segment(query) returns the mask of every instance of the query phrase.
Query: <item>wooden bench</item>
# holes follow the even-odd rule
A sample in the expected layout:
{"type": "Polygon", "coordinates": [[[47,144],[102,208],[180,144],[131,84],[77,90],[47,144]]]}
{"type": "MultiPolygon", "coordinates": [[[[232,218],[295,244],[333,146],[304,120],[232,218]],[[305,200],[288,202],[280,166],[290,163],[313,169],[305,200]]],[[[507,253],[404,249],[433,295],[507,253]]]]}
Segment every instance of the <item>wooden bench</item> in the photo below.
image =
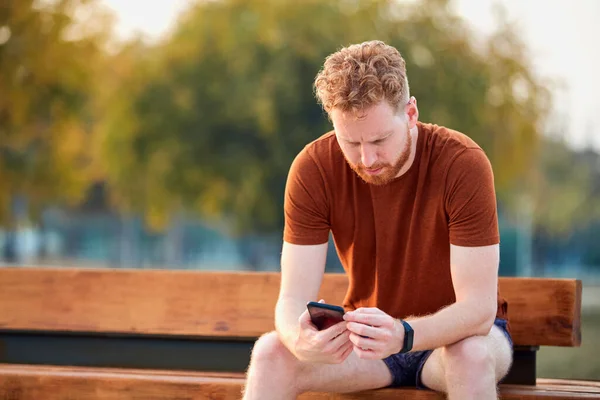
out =
{"type": "MultiPolygon", "coordinates": [[[[141,399],[162,400],[239,399],[252,346],[258,336],[273,329],[273,313],[281,279],[277,273],[205,272],[153,270],[125,270],[15,267],[0,269],[0,400],[38,400],[141,399]]],[[[531,399],[546,398],[567,399],[600,398],[600,382],[535,379],[535,357],[538,346],[578,346],[580,341],[581,282],[577,280],[521,278],[500,278],[500,289],[508,300],[511,328],[516,346],[514,366],[501,389],[502,399],[531,399]]],[[[438,399],[444,398],[434,392],[411,389],[382,389],[353,394],[306,393],[300,399],[438,399]]],[[[341,304],[347,285],[346,276],[338,274],[326,274],[319,295],[330,303],[341,304]]]]}

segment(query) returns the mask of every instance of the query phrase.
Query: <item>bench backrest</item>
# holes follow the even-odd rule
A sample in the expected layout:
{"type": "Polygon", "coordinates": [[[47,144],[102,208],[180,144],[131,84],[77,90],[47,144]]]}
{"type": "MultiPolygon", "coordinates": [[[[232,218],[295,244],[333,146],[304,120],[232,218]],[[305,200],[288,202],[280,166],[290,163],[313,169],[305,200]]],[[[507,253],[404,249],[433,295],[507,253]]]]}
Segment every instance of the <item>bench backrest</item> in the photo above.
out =
{"type": "MultiPolygon", "coordinates": [[[[252,338],[274,329],[274,309],[280,285],[279,273],[253,272],[213,272],[158,270],[134,270],[10,267],[0,269],[0,331],[108,333],[192,337],[231,338],[252,338]]],[[[581,281],[569,279],[509,278],[501,277],[499,283],[502,294],[509,302],[508,310],[513,337],[516,345],[533,346],[547,345],[566,346],[578,346],[580,342],[581,281]]],[[[330,303],[341,304],[348,284],[347,279],[343,274],[326,274],[319,295],[330,303]]]]}

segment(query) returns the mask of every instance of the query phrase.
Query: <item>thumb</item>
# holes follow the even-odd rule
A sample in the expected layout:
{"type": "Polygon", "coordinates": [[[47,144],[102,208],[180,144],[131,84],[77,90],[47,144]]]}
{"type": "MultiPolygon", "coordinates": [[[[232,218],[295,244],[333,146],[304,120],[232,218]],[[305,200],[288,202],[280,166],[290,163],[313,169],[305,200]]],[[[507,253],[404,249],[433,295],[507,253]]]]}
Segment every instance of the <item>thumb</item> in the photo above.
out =
{"type": "Polygon", "coordinates": [[[309,310],[305,310],[300,316],[298,320],[300,324],[301,327],[305,327],[310,325],[311,321],[310,315],[308,311],[309,310]]]}
{"type": "Polygon", "coordinates": [[[325,300],[323,299],[321,299],[317,302],[321,303],[325,303],[325,300]]]}

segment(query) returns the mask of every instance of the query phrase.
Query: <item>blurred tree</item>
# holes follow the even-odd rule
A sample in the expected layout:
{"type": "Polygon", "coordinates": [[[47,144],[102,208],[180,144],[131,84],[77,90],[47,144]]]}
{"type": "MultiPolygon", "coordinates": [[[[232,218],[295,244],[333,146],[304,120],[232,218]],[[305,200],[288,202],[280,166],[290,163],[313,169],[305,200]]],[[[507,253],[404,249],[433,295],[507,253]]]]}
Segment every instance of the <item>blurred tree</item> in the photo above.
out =
{"type": "Polygon", "coordinates": [[[582,264],[600,266],[597,243],[600,236],[600,155],[591,149],[575,150],[569,147],[565,141],[557,138],[547,138],[542,144],[536,167],[536,178],[533,183],[531,193],[533,216],[537,222],[534,237],[534,264],[536,273],[541,274],[546,263],[561,264],[562,258],[579,259],[582,264]]]}
{"type": "Polygon", "coordinates": [[[164,227],[168,215],[183,208],[196,210],[203,215],[229,218],[238,233],[279,229],[282,225],[283,190],[289,165],[301,147],[331,128],[313,96],[312,83],[326,56],[344,45],[374,39],[381,39],[397,47],[406,58],[411,90],[419,102],[422,119],[461,130],[479,142],[489,154],[495,169],[499,198],[509,203],[513,190],[526,188],[540,135],[540,124],[547,110],[548,92],[530,72],[525,49],[514,29],[500,20],[498,32],[490,39],[477,38],[450,9],[450,2],[443,0],[426,0],[409,4],[389,0],[359,1],[225,0],[217,2],[197,2],[183,13],[174,31],[162,42],[142,52],[128,50],[136,59],[108,107],[101,137],[108,179],[120,206],[144,211],[152,225],[164,227]]]}
{"type": "Polygon", "coordinates": [[[562,141],[548,138],[543,143],[535,170],[536,178],[531,199],[536,221],[544,221],[543,228],[556,236],[568,236],[575,226],[582,223],[586,223],[591,219],[600,217],[600,213],[592,211],[599,206],[598,200],[594,201],[591,184],[593,177],[591,166],[587,159],[580,152],[572,150],[562,141]]]}
{"type": "Polygon", "coordinates": [[[71,203],[79,200],[87,187],[87,169],[90,158],[88,140],[92,118],[89,107],[94,85],[94,65],[103,54],[102,46],[108,38],[108,14],[99,12],[96,2],[91,0],[57,0],[53,1],[3,0],[0,6],[0,223],[12,230],[15,224],[15,209],[25,204],[24,215],[35,214],[48,202],[64,201],[71,203]]]}

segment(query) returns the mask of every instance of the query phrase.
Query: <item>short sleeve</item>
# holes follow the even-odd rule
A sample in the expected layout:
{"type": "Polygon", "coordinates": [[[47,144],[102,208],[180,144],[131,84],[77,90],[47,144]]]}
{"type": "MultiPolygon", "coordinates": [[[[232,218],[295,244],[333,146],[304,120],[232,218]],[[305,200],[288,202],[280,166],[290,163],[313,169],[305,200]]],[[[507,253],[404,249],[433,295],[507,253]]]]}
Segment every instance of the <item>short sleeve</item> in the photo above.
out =
{"type": "Polygon", "coordinates": [[[455,245],[469,247],[499,244],[499,232],[496,199],[492,166],[483,150],[478,148],[470,148],[461,152],[451,163],[447,172],[445,205],[448,218],[450,243],[455,245]]]}
{"type": "Polygon", "coordinates": [[[293,161],[289,171],[285,189],[284,206],[284,217],[285,221],[284,232],[284,240],[290,243],[304,245],[310,245],[328,243],[330,227],[329,216],[329,207],[323,177],[315,161],[309,153],[307,148],[304,148],[293,161]]]}

